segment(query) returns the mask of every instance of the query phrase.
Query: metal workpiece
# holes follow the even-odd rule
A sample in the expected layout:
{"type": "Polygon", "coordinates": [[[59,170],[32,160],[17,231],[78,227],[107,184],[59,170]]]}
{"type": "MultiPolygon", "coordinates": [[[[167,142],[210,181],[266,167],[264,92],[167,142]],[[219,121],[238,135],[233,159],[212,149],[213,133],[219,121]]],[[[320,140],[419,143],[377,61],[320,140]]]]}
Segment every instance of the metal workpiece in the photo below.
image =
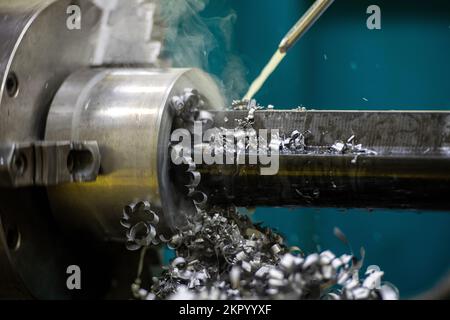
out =
{"type": "Polygon", "coordinates": [[[61,212],[58,218],[71,221],[65,225],[76,226],[91,231],[102,239],[123,238],[123,228],[119,223],[123,207],[134,201],[150,201],[155,211],[163,214],[162,225],[171,230],[184,225],[186,215],[190,215],[192,208],[192,201],[179,195],[170,176],[171,161],[169,152],[170,136],[175,125],[173,121],[176,111],[172,106],[172,98],[183,95],[186,88],[196,89],[201,95],[204,103],[202,108],[209,109],[224,107],[224,101],[214,81],[204,73],[196,69],[92,69],[78,72],[69,77],[55,96],[48,116],[46,128],[46,139],[90,140],[95,139],[98,143],[101,155],[100,173],[95,182],[84,184],[71,184],[48,189],[50,202],[55,213],[61,212]]]}
{"type": "MultiPolygon", "coordinates": [[[[450,204],[446,198],[450,184],[450,112],[390,111],[306,111],[258,110],[254,114],[253,128],[257,131],[261,129],[278,129],[280,137],[279,170],[275,175],[261,175],[261,164],[250,164],[247,157],[245,164],[233,165],[203,165],[199,169],[202,175],[201,190],[207,190],[210,202],[216,204],[232,203],[239,206],[305,206],[328,207],[400,208],[449,210],[450,204]],[[292,142],[292,132],[304,133],[304,141],[296,147],[292,142]]],[[[237,119],[245,119],[249,111],[225,111],[214,113],[214,126],[226,128],[235,128],[237,119]]]]}

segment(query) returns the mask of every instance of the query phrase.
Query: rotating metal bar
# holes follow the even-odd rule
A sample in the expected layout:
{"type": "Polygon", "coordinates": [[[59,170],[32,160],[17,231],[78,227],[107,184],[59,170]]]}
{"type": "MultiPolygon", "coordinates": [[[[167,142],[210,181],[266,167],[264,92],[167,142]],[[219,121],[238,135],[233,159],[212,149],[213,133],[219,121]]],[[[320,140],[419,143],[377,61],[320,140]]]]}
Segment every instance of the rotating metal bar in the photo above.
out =
{"type": "MultiPolygon", "coordinates": [[[[201,188],[208,191],[211,203],[220,204],[231,202],[239,206],[306,206],[329,207],[405,208],[446,210],[450,208],[450,201],[447,196],[450,192],[450,112],[391,111],[263,111],[254,112],[254,129],[279,129],[281,137],[290,135],[292,131],[310,132],[305,139],[305,148],[299,152],[281,151],[279,158],[279,172],[272,176],[260,176],[260,165],[203,165],[200,169],[202,176],[201,188]],[[350,137],[371,153],[338,152],[335,147],[337,141],[341,141],[345,144],[350,137]]],[[[232,128],[236,126],[236,119],[244,119],[248,113],[243,111],[214,112],[215,126],[219,127],[232,128]]]]}

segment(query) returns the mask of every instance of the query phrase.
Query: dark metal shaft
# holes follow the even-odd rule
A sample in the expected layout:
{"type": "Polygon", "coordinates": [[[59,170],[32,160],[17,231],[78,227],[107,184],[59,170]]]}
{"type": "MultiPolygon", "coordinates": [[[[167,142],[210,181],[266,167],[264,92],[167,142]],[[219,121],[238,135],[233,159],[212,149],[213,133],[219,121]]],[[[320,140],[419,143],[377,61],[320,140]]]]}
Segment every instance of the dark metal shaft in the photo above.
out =
{"type": "MultiPolygon", "coordinates": [[[[279,173],[271,176],[260,176],[260,165],[204,165],[200,168],[202,175],[201,188],[208,192],[211,203],[220,204],[231,202],[239,206],[303,206],[336,207],[398,208],[445,210],[450,208],[450,112],[413,112],[319,111],[266,111],[255,111],[253,129],[279,129],[281,137],[290,135],[292,131],[297,130],[301,132],[310,131],[305,140],[306,148],[301,152],[281,152],[279,159],[279,173]],[[337,152],[332,147],[339,139],[345,143],[353,136],[353,142],[377,153],[367,153],[337,152]]],[[[243,119],[248,113],[243,111],[229,111],[215,113],[215,126],[229,128],[236,126],[235,119],[243,119]]]]}

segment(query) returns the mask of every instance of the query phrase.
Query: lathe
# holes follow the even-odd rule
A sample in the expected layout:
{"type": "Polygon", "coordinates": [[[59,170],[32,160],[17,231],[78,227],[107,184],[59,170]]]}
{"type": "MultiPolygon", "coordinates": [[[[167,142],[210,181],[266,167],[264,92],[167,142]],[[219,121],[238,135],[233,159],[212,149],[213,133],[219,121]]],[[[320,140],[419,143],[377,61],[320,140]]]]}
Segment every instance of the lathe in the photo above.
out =
{"type": "MultiPolygon", "coordinates": [[[[238,206],[383,208],[450,210],[450,111],[346,111],[295,109],[276,110],[257,105],[255,101],[236,102],[229,106],[215,81],[202,70],[191,68],[179,69],[166,67],[157,59],[161,44],[150,30],[157,8],[152,1],[121,2],[112,10],[108,1],[70,0],[1,0],[0,9],[0,297],[34,298],[116,297],[113,288],[127,287],[133,279],[137,256],[125,250],[125,244],[134,248],[124,220],[131,215],[137,203],[147,203],[158,221],[157,232],[162,242],[186,227],[188,221],[202,205],[218,207],[238,206]],[[182,129],[192,140],[192,153],[215,155],[221,150],[222,162],[210,164],[189,162],[174,163],[171,158],[173,152],[179,156],[172,133],[182,129]],[[66,267],[79,264],[83,273],[83,293],[66,290],[66,267]],[[261,129],[268,129],[266,155],[276,157],[278,164],[275,172],[265,175],[260,171],[271,164],[258,161],[262,153],[261,129]],[[67,7],[77,5],[82,15],[80,29],[67,28],[67,7]],[[218,128],[223,131],[215,138],[195,144],[195,123],[203,130],[218,128]],[[125,26],[146,30],[138,37],[127,37],[125,26]]],[[[155,265],[161,263],[154,252],[146,257],[155,265]]],[[[148,235],[148,227],[133,232],[148,235]]]]}

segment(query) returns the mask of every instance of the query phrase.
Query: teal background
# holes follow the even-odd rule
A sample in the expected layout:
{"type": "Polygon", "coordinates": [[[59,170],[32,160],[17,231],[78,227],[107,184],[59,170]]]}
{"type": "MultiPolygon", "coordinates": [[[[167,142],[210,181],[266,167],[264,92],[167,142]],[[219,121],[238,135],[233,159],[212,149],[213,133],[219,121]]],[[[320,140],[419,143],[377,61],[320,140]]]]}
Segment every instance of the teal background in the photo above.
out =
{"type": "MultiPolygon", "coordinates": [[[[263,105],[272,104],[279,108],[292,108],[300,105],[316,109],[429,109],[450,110],[450,2],[434,0],[411,1],[405,0],[392,1],[336,0],[329,10],[287,55],[285,59],[255,98],[263,105]],[[382,30],[367,30],[366,25],[366,8],[372,4],[380,5],[382,13],[382,30]]],[[[385,279],[398,287],[403,298],[411,297],[429,288],[450,270],[450,214],[439,212],[425,212],[380,210],[292,209],[258,208],[253,218],[277,229],[285,235],[290,245],[298,245],[306,252],[329,249],[338,253],[349,252],[347,248],[332,235],[335,225],[345,233],[356,252],[362,245],[366,250],[366,265],[377,264],[385,271],[385,279]]],[[[233,84],[224,72],[231,61],[240,58],[243,66],[242,75],[249,83],[256,77],[274,52],[283,36],[313,1],[305,0],[210,0],[195,22],[203,24],[216,40],[204,62],[197,66],[205,69],[224,82],[229,98],[236,98],[242,95],[242,86],[233,84]],[[233,36],[224,33],[223,25],[215,17],[224,17],[235,12],[231,19],[233,36]]],[[[175,27],[189,35],[192,20],[188,19],[177,21],[175,27]]],[[[175,38],[166,42],[167,56],[180,49],[175,38]]]]}

